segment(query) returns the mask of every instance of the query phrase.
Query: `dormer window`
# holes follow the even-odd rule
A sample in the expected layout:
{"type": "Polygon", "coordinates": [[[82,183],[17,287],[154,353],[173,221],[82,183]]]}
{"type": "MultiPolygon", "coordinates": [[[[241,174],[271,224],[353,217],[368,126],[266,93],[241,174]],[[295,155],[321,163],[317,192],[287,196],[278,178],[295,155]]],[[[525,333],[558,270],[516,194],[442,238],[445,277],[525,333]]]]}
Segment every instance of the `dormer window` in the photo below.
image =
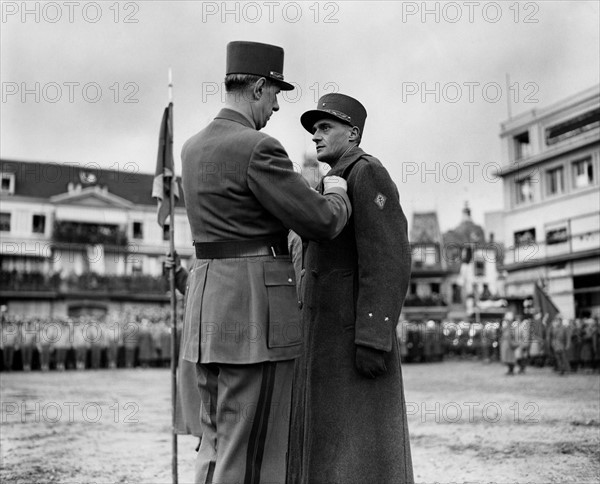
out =
{"type": "Polygon", "coordinates": [[[15,173],[0,173],[0,194],[13,195],[15,190],[15,173]]]}

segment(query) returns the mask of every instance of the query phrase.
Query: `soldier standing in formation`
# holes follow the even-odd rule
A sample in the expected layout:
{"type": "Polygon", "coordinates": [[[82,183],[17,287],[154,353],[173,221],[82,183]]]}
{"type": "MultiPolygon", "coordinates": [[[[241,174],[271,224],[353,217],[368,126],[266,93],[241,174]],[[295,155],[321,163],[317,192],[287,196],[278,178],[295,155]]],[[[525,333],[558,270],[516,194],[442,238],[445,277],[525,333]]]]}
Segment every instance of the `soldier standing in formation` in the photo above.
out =
{"type": "Polygon", "coordinates": [[[551,341],[552,347],[556,361],[556,370],[562,375],[571,371],[568,358],[568,352],[570,348],[571,341],[568,326],[568,321],[563,319],[559,313],[554,319],[552,323],[551,341]]]}

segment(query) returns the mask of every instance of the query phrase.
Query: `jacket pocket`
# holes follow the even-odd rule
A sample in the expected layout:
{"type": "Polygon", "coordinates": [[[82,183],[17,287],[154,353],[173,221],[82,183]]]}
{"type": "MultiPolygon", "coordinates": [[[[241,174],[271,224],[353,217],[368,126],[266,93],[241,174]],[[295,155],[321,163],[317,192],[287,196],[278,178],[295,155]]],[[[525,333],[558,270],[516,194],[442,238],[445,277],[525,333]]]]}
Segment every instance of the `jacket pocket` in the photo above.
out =
{"type": "Polygon", "coordinates": [[[300,310],[298,306],[294,268],[289,260],[277,260],[264,263],[263,268],[268,300],[268,336],[267,343],[269,348],[275,348],[292,346],[300,344],[302,340],[302,334],[300,320],[300,310]]]}

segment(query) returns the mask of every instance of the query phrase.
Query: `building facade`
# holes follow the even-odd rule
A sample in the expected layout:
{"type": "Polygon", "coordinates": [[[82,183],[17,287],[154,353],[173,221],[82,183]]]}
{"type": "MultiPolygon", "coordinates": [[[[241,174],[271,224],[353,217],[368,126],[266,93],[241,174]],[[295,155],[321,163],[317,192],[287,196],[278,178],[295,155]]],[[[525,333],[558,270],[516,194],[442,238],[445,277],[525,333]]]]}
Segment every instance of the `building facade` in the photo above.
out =
{"type": "MultiPolygon", "coordinates": [[[[158,225],[156,202],[151,196],[153,175],[127,171],[107,170],[74,164],[40,163],[6,160],[0,160],[0,301],[9,313],[43,316],[68,316],[88,313],[100,315],[131,303],[151,305],[168,303],[162,263],[169,250],[169,225],[164,229],[158,225]]],[[[192,241],[183,201],[179,199],[175,211],[176,249],[184,261],[193,255],[192,241]]]]}
{"type": "Polygon", "coordinates": [[[584,317],[587,313],[600,317],[600,195],[599,180],[600,158],[600,86],[595,86],[550,106],[525,113],[502,123],[500,136],[502,145],[503,161],[499,174],[504,186],[503,239],[507,247],[504,260],[506,296],[526,298],[533,295],[535,282],[542,282],[553,301],[567,318],[584,317]]]}

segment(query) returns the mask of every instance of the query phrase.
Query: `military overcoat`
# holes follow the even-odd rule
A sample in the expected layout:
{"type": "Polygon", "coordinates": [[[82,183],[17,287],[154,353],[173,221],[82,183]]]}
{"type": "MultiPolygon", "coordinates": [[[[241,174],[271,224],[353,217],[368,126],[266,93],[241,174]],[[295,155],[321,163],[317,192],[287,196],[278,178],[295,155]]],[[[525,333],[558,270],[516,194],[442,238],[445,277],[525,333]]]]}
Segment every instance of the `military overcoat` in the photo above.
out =
{"type": "Polygon", "coordinates": [[[309,242],[306,249],[302,282],[304,344],[301,357],[297,359],[293,390],[292,421],[288,459],[288,483],[318,484],[411,483],[413,476],[399,350],[395,329],[409,282],[411,261],[406,219],[401,208],[397,188],[381,163],[358,148],[354,148],[336,163],[329,174],[343,176],[348,181],[348,194],[353,207],[352,217],[342,233],[331,241],[309,242]],[[355,366],[355,349],[358,344],[385,351],[386,374],[375,379],[368,379],[358,373],[355,366]]]}

